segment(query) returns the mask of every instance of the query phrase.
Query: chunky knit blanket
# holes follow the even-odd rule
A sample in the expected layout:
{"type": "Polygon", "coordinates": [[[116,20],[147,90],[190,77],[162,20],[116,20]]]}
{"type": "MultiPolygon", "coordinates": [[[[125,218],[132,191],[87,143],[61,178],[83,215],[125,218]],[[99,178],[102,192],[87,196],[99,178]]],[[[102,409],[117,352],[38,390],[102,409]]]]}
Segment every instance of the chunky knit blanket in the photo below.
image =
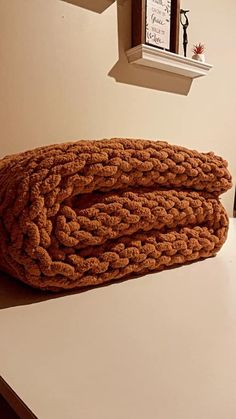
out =
{"type": "Polygon", "coordinates": [[[16,278],[34,287],[46,290],[60,290],[94,285],[164,269],[215,255],[227,239],[228,219],[225,211],[219,200],[219,195],[231,187],[231,180],[226,161],[212,153],[201,153],[158,141],[113,139],[97,141],[81,141],[44,147],[6,157],[0,161],[0,268],[16,278]]]}

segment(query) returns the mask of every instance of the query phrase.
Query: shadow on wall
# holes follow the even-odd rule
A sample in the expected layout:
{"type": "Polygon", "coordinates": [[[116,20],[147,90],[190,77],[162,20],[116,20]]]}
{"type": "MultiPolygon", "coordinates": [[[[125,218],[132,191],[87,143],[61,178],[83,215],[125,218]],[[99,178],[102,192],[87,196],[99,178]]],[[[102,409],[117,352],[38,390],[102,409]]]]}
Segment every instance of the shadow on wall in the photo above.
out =
{"type": "MultiPolygon", "coordinates": [[[[156,69],[146,67],[142,67],[134,64],[129,64],[127,59],[126,52],[131,46],[131,4],[132,0],[117,0],[118,40],[119,60],[109,72],[108,75],[113,78],[118,82],[147,88],[162,91],[184,95],[188,95],[192,83],[191,79],[156,69]]],[[[115,0],[61,0],[94,12],[101,13],[114,3],[115,0]]],[[[114,45],[114,49],[118,46],[114,45]]]]}
{"type": "Polygon", "coordinates": [[[92,11],[97,13],[101,13],[109,7],[115,0],[61,0],[63,1],[92,11]]]}
{"type": "Polygon", "coordinates": [[[142,67],[134,64],[129,64],[127,59],[126,52],[131,46],[131,0],[117,0],[118,37],[119,49],[119,60],[107,75],[114,78],[117,82],[124,83],[166,92],[184,95],[188,95],[192,83],[191,79],[187,78],[163,71],[146,67],[142,67]]]}

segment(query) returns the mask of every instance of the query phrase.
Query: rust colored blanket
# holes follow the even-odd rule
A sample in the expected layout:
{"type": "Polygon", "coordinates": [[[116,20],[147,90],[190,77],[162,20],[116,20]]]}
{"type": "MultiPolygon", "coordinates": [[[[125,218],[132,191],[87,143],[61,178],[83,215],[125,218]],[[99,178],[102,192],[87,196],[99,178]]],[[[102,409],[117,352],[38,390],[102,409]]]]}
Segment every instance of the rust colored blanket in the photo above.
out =
{"type": "Polygon", "coordinates": [[[34,150],[6,157],[0,161],[0,266],[2,270],[32,286],[43,289],[59,290],[100,284],[110,281],[164,269],[215,255],[227,238],[228,220],[225,210],[219,201],[219,195],[231,188],[231,180],[226,161],[212,153],[201,153],[158,141],[118,139],[95,141],[81,141],[38,148],[34,150]]]}

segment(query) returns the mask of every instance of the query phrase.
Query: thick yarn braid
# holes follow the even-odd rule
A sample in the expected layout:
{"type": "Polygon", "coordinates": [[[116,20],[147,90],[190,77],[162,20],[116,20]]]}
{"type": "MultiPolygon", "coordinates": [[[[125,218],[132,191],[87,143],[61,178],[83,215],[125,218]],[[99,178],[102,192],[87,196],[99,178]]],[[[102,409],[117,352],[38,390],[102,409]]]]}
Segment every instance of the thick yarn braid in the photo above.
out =
{"type": "Polygon", "coordinates": [[[231,178],[225,161],[212,153],[201,153],[158,141],[114,139],[98,141],[82,141],[45,147],[6,157],[0,161],[0,267],[13,276],[37,288],[57,290],[100,284],[111,280],[158,270],[214,255],[222,246],[227,236],[228,220],[226,213],[219,201],[218,196],[231,187],[231,178]]]}

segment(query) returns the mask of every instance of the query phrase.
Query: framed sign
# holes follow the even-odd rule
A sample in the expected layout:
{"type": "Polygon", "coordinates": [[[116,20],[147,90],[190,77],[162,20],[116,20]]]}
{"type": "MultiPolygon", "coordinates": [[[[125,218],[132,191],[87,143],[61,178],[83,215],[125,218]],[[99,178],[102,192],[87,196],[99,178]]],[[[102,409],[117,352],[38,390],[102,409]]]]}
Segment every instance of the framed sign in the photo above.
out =
{"type": "Polygon", "coordinates": [[[176,53],[178,53],[179,47],[179,32],[180,10],[180,0],[132,0],[132,45],[133,47],[140,44],[146,44],[169,51],[176,53]]]}

